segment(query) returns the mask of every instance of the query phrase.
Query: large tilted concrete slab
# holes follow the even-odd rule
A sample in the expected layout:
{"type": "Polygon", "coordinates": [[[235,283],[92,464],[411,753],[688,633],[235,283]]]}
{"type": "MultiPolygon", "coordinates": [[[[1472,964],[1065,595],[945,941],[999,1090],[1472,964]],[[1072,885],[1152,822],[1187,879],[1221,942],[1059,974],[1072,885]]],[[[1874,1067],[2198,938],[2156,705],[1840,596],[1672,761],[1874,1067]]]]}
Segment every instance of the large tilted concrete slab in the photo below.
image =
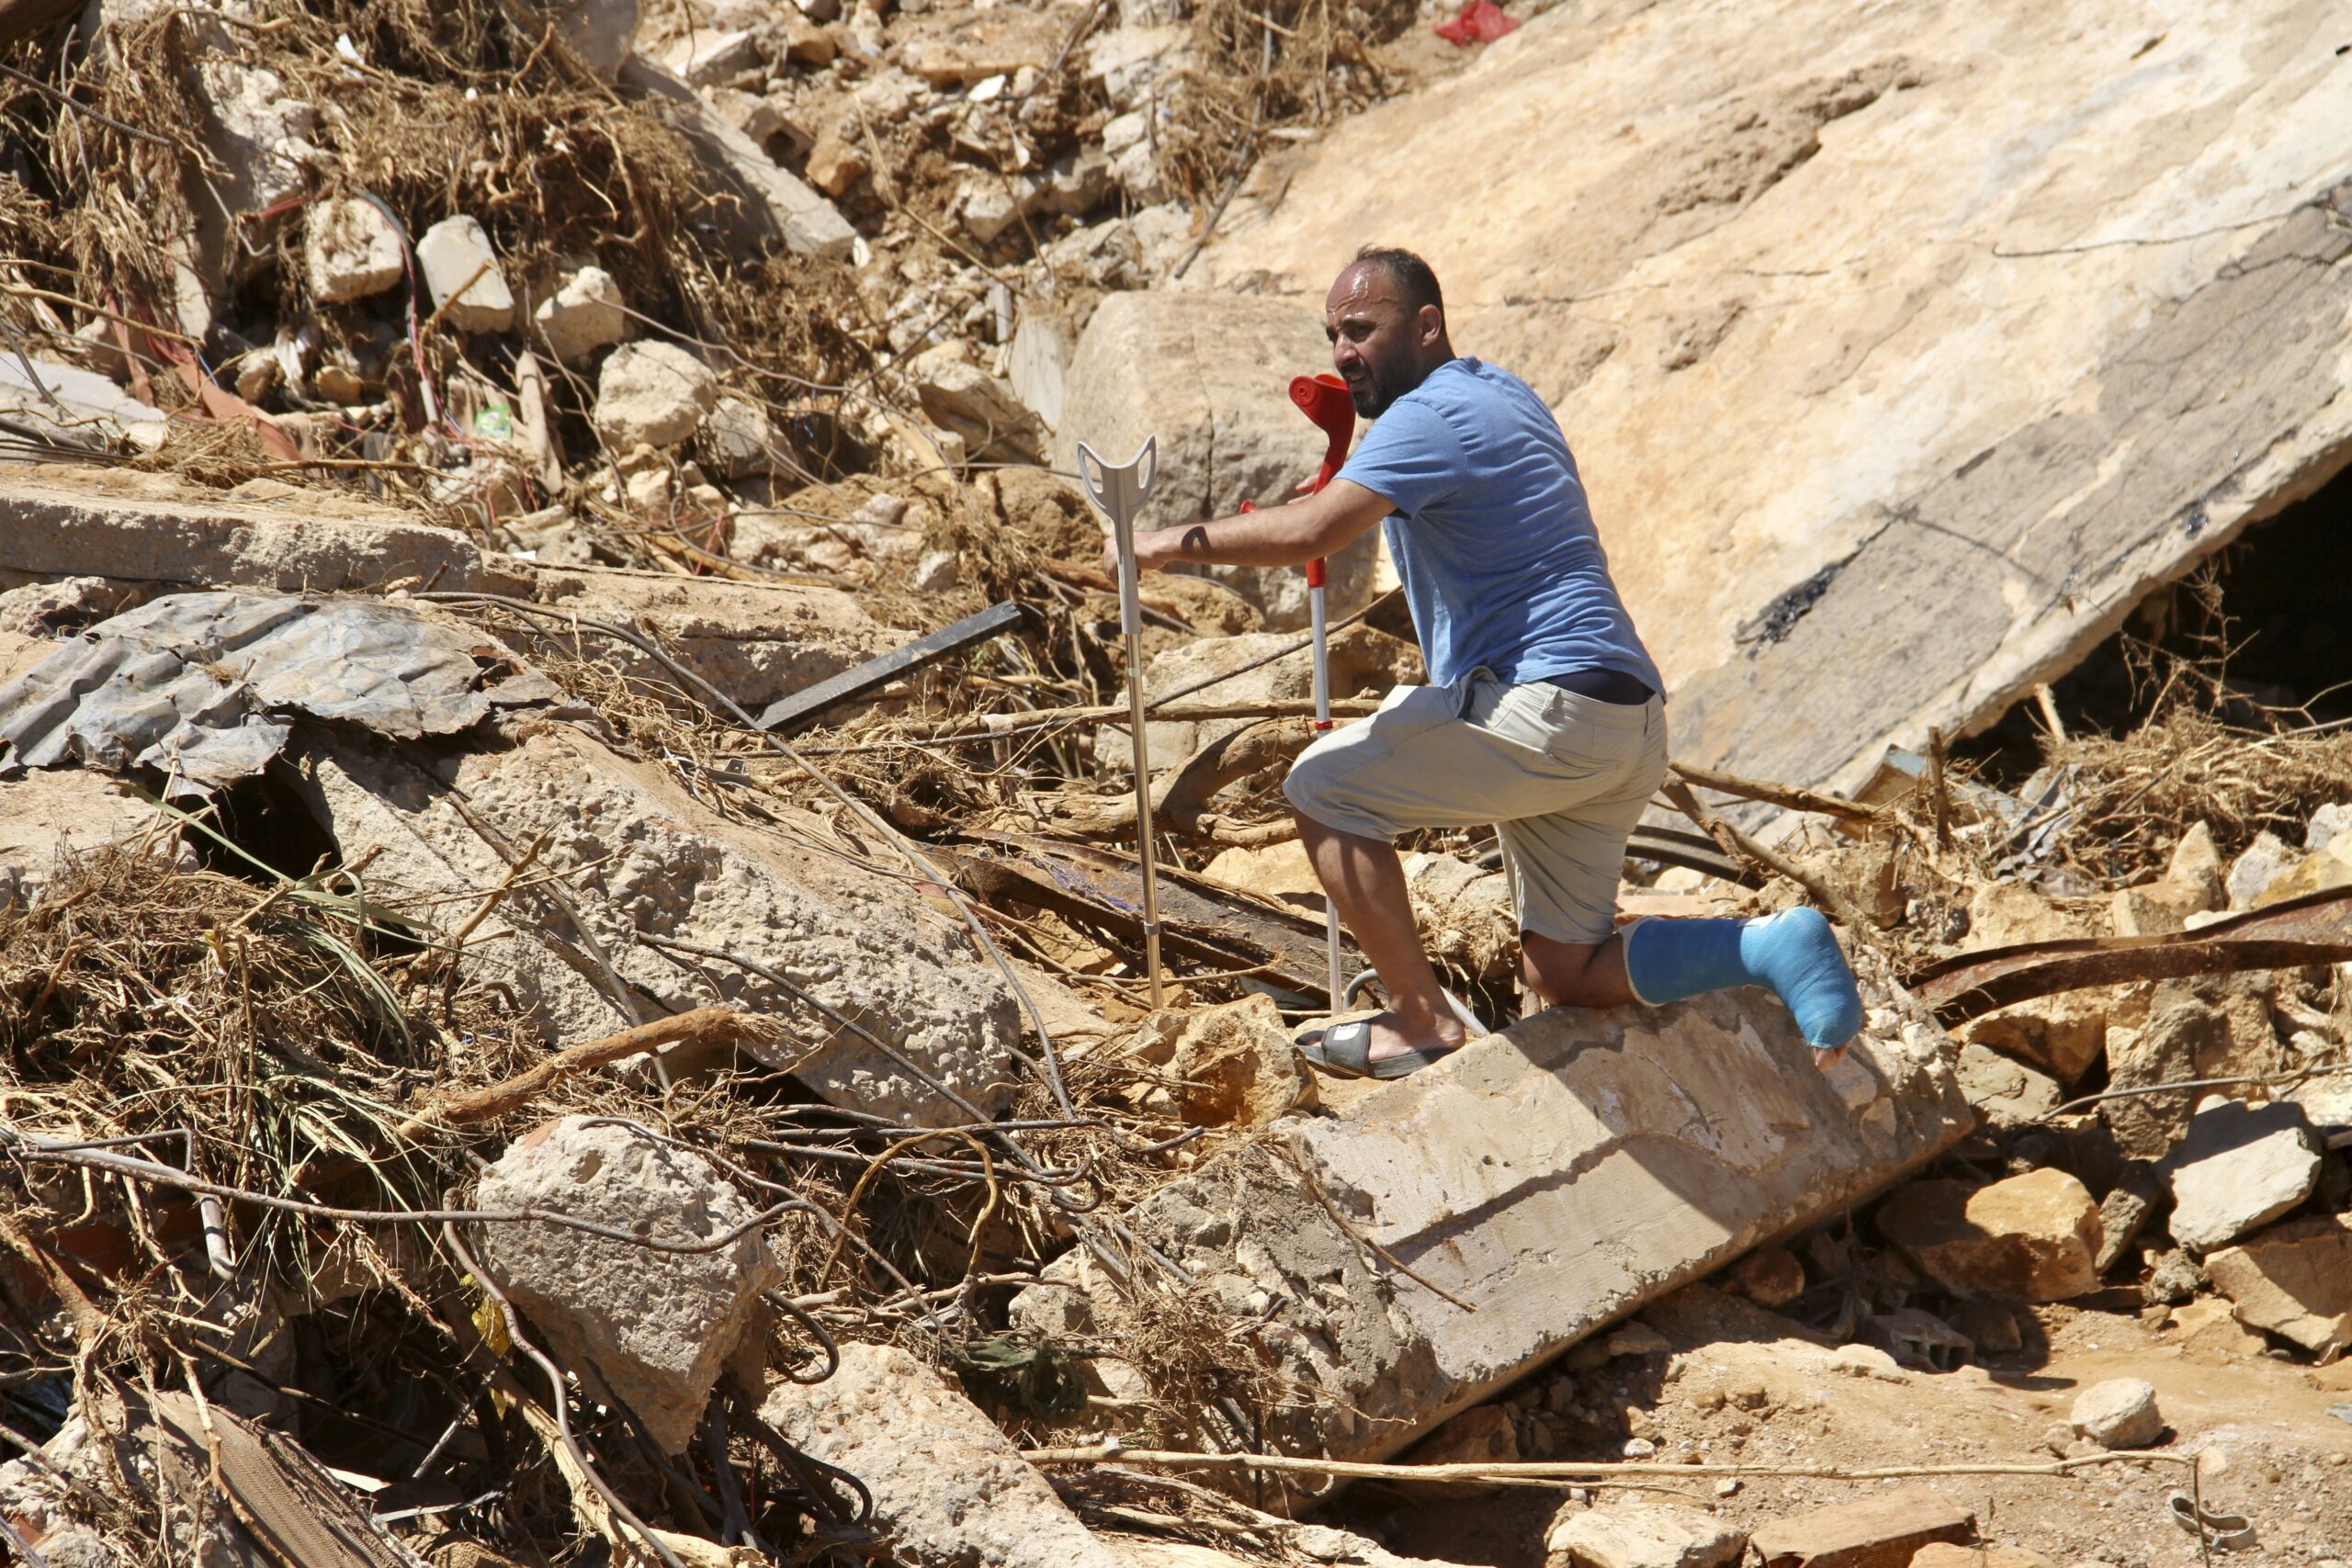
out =
{"type": "Polygon", "coordinates": [[[2352,461],[2352,386],[2343,351],[2352,304],[2352,54],[2334,0],[1935,4],[1935,0],[1764,0],[1731,14],[1706,0],[1603,1],[1549,10],[1450,80],[1375,108],[1262,173],[1232,206],[1185,286],[1318,301],[1334,271],[1367,240],[1422,250],[1444,281],[1457,348],[1517,369],[1554,405],[1576,449],[1615,573],[1672,686],[1677,753],[1768,777],[1851,783],[1884,745],[1981,725],[2117,626],[2138,600],[2352,461]]]}
{"type": "MultiPolygon", "coordinates": [[[[1824,1076],[1776,1002],[1743,990],[1657,1010],[1550,1010],[1361,1100],[1338,1117],[1286,1117],[1272,1132],[1299,1163],[1260,1145],[1221,1156],[1141,1201],[1126,1217],[1137,1234],[1201,1280],[1201,1294],[1236,1320],[1266,1320],[1257,1334],[1306,1397],[1270,1416],[1267,1438],[1289,1451],[1380,1458],[1600,1326],[1776,1235],[1823,1218],[1880,1189],[1952,1143],[1973,1122],[1929,1023],[1880,1009],[1840,1067],[1824,1076]],[[1368,1241],[1447,1294],[1442,1296],[1374,1254],[1368,1241]]],[[[1115,1288],[1092,1260],[1074,1253],[1015,1303],[1016,1320],[1074,1336],[1110,1325],[1115,1288]]],[[[1109,1399],[1148,1396],[1151,1369],[1102,1359],[1092,1363],[1109,1399]]],[[[1076,1426],[1133,1425],[1130,1406],[1091,1409],[1076,1426]]]]}

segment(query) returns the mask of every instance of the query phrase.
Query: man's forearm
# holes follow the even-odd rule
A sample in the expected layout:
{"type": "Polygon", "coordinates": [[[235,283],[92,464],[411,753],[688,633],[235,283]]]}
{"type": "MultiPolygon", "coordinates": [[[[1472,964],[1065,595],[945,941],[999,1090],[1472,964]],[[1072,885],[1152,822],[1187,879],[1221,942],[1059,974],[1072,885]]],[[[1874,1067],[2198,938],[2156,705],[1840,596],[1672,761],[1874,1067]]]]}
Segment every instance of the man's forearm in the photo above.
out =
{"type": "MultiPolygon", "coordinates": [[[[1388,502],[1369,490],[1340,479],[1320,492],[1292,503],[1217,520],[1136,534],[1137,562],[1145,570],[1183,564],[1275,567],[1297,565],[1337,551],[1376,525],[1391,509],[1388,502]]],[[[1106,570],[1116,570],[1116,561],[1106,558],[1106,570]]]]}
{"type": "Polygon", "coordinates": [[[1146,570],[1182,563],[1274,567],[1299,565],[1326,551],[1318,534],[1304,529],[1283,514],[1291,508],[1275,508],[1206,523],[1195,523],[1136,535],[1139,561],[1146,570]]]}

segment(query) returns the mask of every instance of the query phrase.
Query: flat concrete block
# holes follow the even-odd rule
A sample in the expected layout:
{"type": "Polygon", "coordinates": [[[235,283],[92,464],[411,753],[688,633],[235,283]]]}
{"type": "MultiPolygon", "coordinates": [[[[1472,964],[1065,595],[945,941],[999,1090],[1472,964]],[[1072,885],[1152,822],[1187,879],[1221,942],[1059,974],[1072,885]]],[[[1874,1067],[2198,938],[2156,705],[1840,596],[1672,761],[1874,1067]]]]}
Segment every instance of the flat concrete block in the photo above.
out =
{"type": "Polygon", "coordinates": [[[1905,1568],[1920,1547],[1936,1542],[1963,1544],[1974,1539],[1974,1516],[1928,1486],[1917,1486],[1823,1508],[1768,1524],[1752,1533],[1751,1542],[1766,1568],[1905,1568]]]}
{"type": "MultiPolygon", "coordinates": [[[[1266,1319],[1256,1333],[1281,1372],[1314,1394],[1275,1420],[1265,1436],[1288,1451],[1382,1458],[1603,1325],[1765,1242],[1861,1199],[1947,1146],[1973,1123],[1932,1024],[1892,1024],[1856,1042],[1838,1076],[1823,1075],[1779,1004],[1750,991],[1719,993],[1666,1008],[1549,1011],[1476,1043],[1433,1067],[1368,1093],[1336,1118],[1285,1117],[1268,1129],[1313,1176],[1320,1199],[1288,1162],[1260,1145],[1226,1154],[1136,1204],[1128,1224],[1201,1282],[1200,1294],[1237,1318],[1266,1319]]],[[[1100,1269],[1072,1255],[1015,1303],[1016,1318],[1050,1331],[1090,1332],[1100,1269]]],[[[1148,1386],[1152,1368],[1095,1362],[1107,1388],[1148,1386]]]]}

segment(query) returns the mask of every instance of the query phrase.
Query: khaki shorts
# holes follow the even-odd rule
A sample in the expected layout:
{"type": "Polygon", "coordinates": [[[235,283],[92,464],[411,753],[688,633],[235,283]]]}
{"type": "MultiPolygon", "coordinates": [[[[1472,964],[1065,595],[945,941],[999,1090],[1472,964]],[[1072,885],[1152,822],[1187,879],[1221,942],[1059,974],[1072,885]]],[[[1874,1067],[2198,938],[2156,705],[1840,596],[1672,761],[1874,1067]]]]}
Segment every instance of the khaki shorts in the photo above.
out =
{"type": "Polygon", "coordinates": [[[1510,687],[1481,667],[1454,687],[1399,687],[1370,719],[1323,737],[1295,759],[1284,792],[1296,809],[1324,826],[1387,842],[1406,828],[1461,829],[1491,822],[1498,832],[1520,928],[1567,943],[1598,943],[1613,933],[1616,897],[1628,836],[1663,778],[1668,745],[1662,700],[1637,706],[1609,704],[1540,682],[1510,687]]]}

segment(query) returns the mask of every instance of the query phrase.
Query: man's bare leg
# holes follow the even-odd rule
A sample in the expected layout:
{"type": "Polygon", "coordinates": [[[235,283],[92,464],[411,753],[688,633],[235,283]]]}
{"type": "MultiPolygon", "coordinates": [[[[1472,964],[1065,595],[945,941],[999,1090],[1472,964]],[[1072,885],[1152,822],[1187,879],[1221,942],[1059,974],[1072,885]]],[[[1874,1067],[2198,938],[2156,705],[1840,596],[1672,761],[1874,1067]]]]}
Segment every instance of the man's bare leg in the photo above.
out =
{"type": "Polygon", "coordinates": [[[1600,943],[1581,944],[1565,942],[1533,931],[1521,931],[1520,972],[1522,984],[1547,1006],[1565,1005],[1598,1009],[1622,1005],[1634,999],[1626,974],[1623,937],[1613,934],[1600,943]]]}
{"type": "Polygon", "coordinates": [[[1399,857],[1390,844],[1328,827],[1302,814],[1295,813],[1301,838],[1316,874],[1350,931],[1381,978],[1392,1005],[1372,1023],[1369,1058],[1375,1060],[1437,1046],[1459,1047],[1468,1033],[1447,1003],[1434,970],[1422,949],[1399,857]]]}

